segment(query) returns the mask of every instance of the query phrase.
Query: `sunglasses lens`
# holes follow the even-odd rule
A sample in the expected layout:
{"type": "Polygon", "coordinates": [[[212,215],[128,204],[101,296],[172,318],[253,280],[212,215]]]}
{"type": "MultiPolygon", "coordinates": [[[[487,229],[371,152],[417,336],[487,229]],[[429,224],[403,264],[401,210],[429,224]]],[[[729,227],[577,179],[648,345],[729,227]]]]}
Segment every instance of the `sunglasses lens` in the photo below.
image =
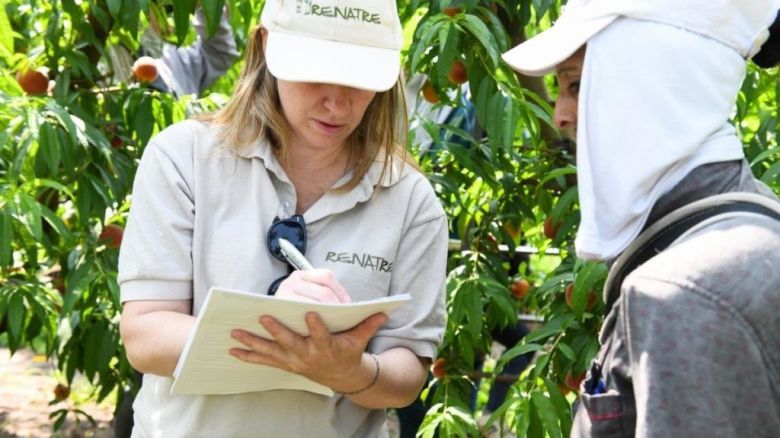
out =
{"type": "MultiPolygon", "coordinates": [[[[278,241],[283,238],[293,244],[301,253],[305,253],[306,247],[306,230],[304,218],[300,215],[295,215],[287,219],[281,220],[277,217],[268,231],[267,236],[267,247],[274,257],[282,261],[287,262],[281,252],[281,248],[278,241]]],[[[275,295],[281,283],[288,277],[292,267],[288,265],[288,274],[277,279],[268,287],[268,295],[275,295]]]]}
{"type": "Polygon", "coordinates": [[[289,241],[301,252],[305,254],[306,246],[306,234],[305,223],[302,216],[296,215],[290,218],[282,220],[275,219],[274,223],[268,231],[267,240],[267,245],[271,253],[279,260],[286,261],[281,253],[281,249],[279,243],[279,239],[283,238],[289,241]]]}

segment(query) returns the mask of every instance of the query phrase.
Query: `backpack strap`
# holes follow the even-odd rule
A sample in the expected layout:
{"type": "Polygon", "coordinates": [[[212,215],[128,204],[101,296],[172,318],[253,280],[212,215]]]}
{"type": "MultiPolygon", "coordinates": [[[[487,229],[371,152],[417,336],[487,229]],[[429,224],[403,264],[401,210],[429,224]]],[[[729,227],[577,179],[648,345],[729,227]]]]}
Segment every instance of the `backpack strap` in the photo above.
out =
{"type": "Polygon", "coordinates": [[[766,196],[744,192],[732,192],[705,198],[682,207],[661,218],[640,234],[616,260],[610,268],[604,289],[605,315],[609,314],[614,304],[620,296],[620,289],[623,281],[632,271],[664,250],[686,232],[697,225],[722,214],[742,212],[764,215],[780,221],[780,203],[766,196]]]}

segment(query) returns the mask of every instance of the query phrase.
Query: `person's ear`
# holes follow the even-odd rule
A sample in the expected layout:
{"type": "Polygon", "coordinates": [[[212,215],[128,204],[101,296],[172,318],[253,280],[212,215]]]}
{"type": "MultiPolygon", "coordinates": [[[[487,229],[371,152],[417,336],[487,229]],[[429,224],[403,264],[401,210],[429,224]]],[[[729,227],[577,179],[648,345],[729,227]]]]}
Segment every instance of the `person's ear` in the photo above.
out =
{"type": "Polygon", "coordinates": [[[265,54],[266,50],[267,42],[268,32],[266,28],[262,26],[260,26],[259,30],[261,37],[263,54],[265,54]]]}

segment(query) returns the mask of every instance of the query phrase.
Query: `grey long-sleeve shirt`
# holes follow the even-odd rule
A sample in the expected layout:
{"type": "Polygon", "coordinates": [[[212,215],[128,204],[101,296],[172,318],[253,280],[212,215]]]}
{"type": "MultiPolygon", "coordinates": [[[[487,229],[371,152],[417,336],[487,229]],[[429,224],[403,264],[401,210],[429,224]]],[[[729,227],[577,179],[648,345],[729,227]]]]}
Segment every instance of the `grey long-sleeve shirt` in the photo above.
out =
{"type": "MultiPolygon", "coordinates": [[[[606,387],[602,394],[589,394],[584,390],[575,416],[572,437],[776,437],[780,431],[780,259],[780,222],[766,217],[745,215],[718,221],[688,236],[638,268],[626,278],[621,288],[621,296],[606,319],[600,338],[602,347],[582,388],[601,373],[606,387]]],[[[767,193],[755,180],[745,162],[729,162],[701,166],[658,202],[651,221],[688,202],[718,193],[740,191],[767,193]]]]}

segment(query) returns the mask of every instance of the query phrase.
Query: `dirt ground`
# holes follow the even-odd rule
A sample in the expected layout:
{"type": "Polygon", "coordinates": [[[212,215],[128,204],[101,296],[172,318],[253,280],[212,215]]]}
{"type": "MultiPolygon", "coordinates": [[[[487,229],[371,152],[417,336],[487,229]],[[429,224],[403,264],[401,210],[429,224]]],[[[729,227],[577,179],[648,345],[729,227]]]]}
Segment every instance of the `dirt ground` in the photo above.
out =
{"type": "MultiPolygon", "coordinates": [[[[114,438],[112,418],[114,405],[105,401],[99,405],[93,402],[81,400],[88,391],[88,382],[77,378],[71,396],[64,402],[48,405],[53,398],[53,391],[58,382],[56,368],[42,356],[38,356],[27,350],[17,351],[12,357],[8,348],[0,348],[0,438],[43,437],[82,438],[114,438]],[[83,410],[93,417],[96,422],[96,426],[81,418],[70,415],[60,430],[55,434],[53,430],[53,420],[49,418],[49,414],[67,406],[83,410]]],[[[394,412],[390,412],[388,421],[391,437],[398,437],[398,424],[394,412]]]]}
{"type": "Polygon", "coordinates": [[[114,438],[112,427],[113,406],[109,401],[98,405],[93,402],[83,400],[89,391],[87,382],[77,377],[71,396],[63,402],[48,405],[53,398],[53,391],[58,382],[56,368],[43,357],[26,350],[17,351],[12,357],[8,348],[0,348],[0,438],[35,437],[74,437],[114,438]],[[71,413],[60,430],[55,434],[53,430],[53,420],[48,417],[50,413],[67,407],[81,409],[94,418],[97,425],[93,425],[83,417],[77,418],[71,413]]]}

